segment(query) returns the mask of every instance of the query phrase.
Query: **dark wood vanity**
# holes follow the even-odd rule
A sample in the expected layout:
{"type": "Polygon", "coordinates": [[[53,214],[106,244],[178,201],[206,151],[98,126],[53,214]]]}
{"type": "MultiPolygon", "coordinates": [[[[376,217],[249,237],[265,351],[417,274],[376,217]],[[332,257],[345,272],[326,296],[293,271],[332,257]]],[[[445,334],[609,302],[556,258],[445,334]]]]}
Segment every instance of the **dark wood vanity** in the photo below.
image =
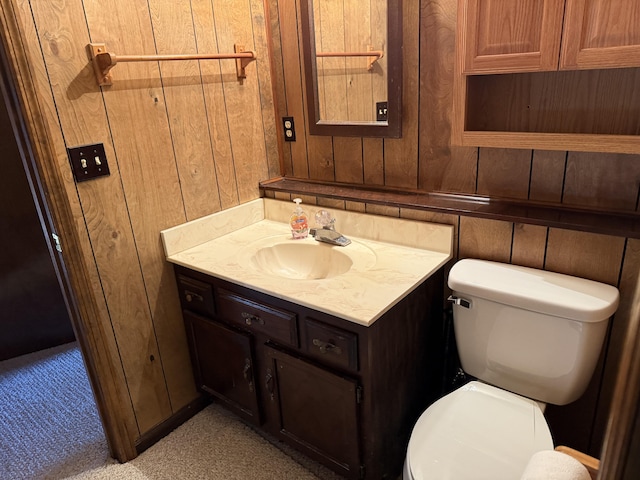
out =
{"type": "Polygon", "coordinates": [[[401,472],[408,440],[414,423],[427,406],[441,394],[443,268],[437,271],[368,327],[295,304],[179,266],[174,265],[197,385],[201,391],[213,396],[242,418],[348,478],[395,479],[401,472]]]}

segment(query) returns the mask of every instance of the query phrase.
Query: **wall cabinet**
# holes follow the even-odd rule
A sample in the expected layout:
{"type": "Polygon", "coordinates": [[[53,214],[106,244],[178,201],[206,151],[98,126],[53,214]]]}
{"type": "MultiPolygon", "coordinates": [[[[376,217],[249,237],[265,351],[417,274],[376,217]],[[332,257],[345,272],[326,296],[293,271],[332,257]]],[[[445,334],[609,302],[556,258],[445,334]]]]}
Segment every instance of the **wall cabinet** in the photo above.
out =
{"type": "Polygon", "coordinates": [[[395,479],[401,472],[410,432],[418,417],[430,403],[442,395],[443,331],[442,306],[444,279],[442,269],[425,281],[370,326],[364,326],[295,304],[176,265],[177,282],[197,386],[203,392],[212,396],[241,417],[348,478],[395,479]]]}
{"type": "Polygon", "coordinates": [[[464,53],[462,71],[466,74],[500,73],[630,67],[640,66],[640,4],[634,0],[538,0],[533,1],[511,0],[460,0],[459,7],[461,47],[464,53]]]}
{"type": "Polygon", "coordinates": [[[633,0],[543,0],[539,1],[501,0],[458,0],[457,55],[454,83],[454,101],[452,143],[468,146],[633,153],[640,153],[640,143],[638,115],[640,111],[640,3],[633,0]]]}

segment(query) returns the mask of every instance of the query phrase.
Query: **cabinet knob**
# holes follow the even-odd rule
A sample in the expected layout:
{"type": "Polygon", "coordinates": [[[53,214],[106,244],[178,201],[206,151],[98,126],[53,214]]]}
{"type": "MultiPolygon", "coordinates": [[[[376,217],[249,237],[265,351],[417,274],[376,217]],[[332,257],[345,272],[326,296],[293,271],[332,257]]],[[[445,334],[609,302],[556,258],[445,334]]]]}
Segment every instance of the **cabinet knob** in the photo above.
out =
{"type": "Polygon", "coordinates": [[[321,341],[320,339],[313,339],[313,345],[319,347],[320,352],[324,354],[333,353],[340,356],[342,352],[341,348],[332,343],[328,342],[321,341]]]}
{"type": "Polygon", "coordinates": [[[258,316],[247,312],[242,312],[242,316],[244,320],[246,325],[250,326],[255,323],[260,325],[264,325],[264,320],[258,316]]]}
{"type": "Polygon", "coordinates": [[[200,302],[203,302],[204,300],[202,296],[191,291],[187,290],[184,291],[186,301],[191,303],[194,299],[200,302]]]}

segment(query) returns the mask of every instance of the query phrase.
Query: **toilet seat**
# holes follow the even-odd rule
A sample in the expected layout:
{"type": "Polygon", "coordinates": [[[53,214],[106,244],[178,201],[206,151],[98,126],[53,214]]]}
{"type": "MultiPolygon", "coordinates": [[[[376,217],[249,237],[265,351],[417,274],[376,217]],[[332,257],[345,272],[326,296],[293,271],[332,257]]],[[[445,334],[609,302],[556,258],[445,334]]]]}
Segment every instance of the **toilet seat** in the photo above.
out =
{"type": "Polygon", "coordinates": [[[542,411],[535,401],[474,380],[437,401],[422,414],[414,427],[407,451],[404,480],[444,480],[519,479],[531,456],[538,451],[553,449],[552,437],[542,411]]]}

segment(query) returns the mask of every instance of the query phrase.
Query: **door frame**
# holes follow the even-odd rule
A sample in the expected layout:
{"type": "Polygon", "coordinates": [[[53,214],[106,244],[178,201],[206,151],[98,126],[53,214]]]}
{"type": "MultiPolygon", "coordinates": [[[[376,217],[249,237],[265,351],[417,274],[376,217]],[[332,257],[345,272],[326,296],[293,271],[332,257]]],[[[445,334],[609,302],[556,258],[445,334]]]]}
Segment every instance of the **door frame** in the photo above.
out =
{"type": "Polygon", "coordinates": [[[29,67],[23,41],[14,15],[12,0],[0,0],[0,94],[4,97],[21,158],[36,205],[54,267],[86,368],[102,423],[111,456],[124,463],[138,456],[135,444],[139,433],[119,358],[103,321],[105,315],[92,288],[91,267],[82,252],[82,233],[75,221],[71,203],[65,191],[63,175],[56,166],[55,149],[40,110],[36,87],[29,67]],[[62,252],[57,250],[52,234],[58,235],[62,252]]]}

